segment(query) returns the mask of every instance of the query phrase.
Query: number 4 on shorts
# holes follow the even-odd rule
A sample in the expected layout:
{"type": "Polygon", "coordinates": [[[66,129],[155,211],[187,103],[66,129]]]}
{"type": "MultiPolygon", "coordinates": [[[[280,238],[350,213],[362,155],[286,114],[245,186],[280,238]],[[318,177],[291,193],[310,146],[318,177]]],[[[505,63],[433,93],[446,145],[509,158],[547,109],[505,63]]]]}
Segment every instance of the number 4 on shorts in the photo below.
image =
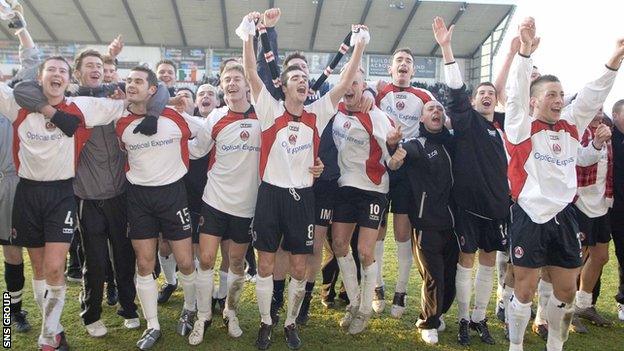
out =
{"type": "Polygon", "coordinates": [[[66,224],[71,227],[73,227],[74,223],[74,220],[72,215],[72,211],[68,211],[65,219],[64,224],[66,224]]]}

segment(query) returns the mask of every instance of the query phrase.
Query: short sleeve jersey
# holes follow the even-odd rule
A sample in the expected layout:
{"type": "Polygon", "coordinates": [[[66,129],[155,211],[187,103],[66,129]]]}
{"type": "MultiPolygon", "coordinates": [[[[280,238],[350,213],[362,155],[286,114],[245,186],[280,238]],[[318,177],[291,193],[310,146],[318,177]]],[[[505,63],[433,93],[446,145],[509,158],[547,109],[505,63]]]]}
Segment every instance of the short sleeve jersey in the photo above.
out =
{"type": "Polygon", "coordinates": [[[342,102],[339,106],[339,110],[334,119],[333,127],[333,138],[338,150],[338,163],[340,170],[339,186],[349,186],[368,191],[387,193],[389,189],[389,180],[385,165],[390,156],[386,144],[386,135],[392,130],[392,122],[387,115],[374,107],[369,113],[349,112],[342,102]]]}
{"type": "Polygon", "coordinates": [[[435,99],[431,93],[427,90],[414,87],[399,87],[393,84],[388,84],[379,92],[376,98],[376,105],[384,112],[390,116],[395,124],[402,127],[403,136],[407,138],[418,136],[420,118],[424,104],[435,99]]]}
{"type": "Polygon", "coordinates": [[[124,108],[124,101],[89,97],[68,97],[54,108],[72,114],[80,118],[81,122],[76,132],[72,137],[68,137],[42,114],[21,108],[15,101],[10,88],[4,84],[0,84],[0,113],[6,116],[13,123],[13,156],[19,177],[37,181],[50,181],[70,179],[74,177],[78,160],[80,153],[90,134],[90,127],[108,124],[123,114],[124,108]]]}
{"type": "Polygon", "coordinates": [[[191,149],[192,156],[199,157],[206,153],[210,152],[207,181],[202,198],[204,202],[220,211],[239,217],[251,218],[254,214],[259,182],[259,165],[261,145],[261,134],[260,125],[253,108],[243,114],[226,109],[214,110],[208,117],[208,122],[191,144],[196,144],[191,149]]]}
{"type": "Polygon", "coordinates": [[[170,184],[182,178],[188,171],[189,158],[188,141],[203,126],[199,119],[186,114],[182,115],[170,108],[165,108],[158,119],[157,133],[150,136],[133,132],[136,126],[143,120],[144,116],[134,114],[129,112],[117,122],[116,132],[122,146],[128,152],[128,162],[126,168],[126,177],[131,184],[146,186],[158,186],[170,184]]]}

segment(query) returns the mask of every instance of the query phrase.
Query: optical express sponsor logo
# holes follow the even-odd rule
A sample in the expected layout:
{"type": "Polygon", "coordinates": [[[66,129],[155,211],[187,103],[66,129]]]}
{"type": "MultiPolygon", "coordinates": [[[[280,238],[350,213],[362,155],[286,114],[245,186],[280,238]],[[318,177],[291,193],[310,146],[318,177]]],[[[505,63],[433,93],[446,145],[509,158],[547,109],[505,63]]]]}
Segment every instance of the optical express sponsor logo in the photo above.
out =
{"type": "Polygon", "coordinates": [[[564,159],[560,159],[553,157],[549,155],[545,155],[538,152],[534,152],[534,158],[537,160],[555,164],[558,166],[566,166],[571,163],[575,161],[575,157],[571,157],[564,159]]]}
{"type": "Polygon", "coordinates": [[[313,148],[311,143],[309,143],[293,147],[290,147],[290,146],[289,142],[285,141],[281,141],[281,146],[286,149],[286,152],[290,154],[295,154],[305,150],[313,148]]]}
{"type": "Polygon", "coordinates": [[[260,151],[260,147],[253,146],[245,144],[238,144],[236,145],[222,145],[221,148],[224,151],[240,151],[238,150],[245,151],[253,151],[258,152],[260,151]]]}
{"type": "Polygon", "coordinates": [[[410,114],[402,114],[392,108],[392,106],[386,106],[386,111],[388,114],[395,115],[398,120],[407,121],[416,121],[420,119],[420,117],[416,115],[410,114]]]}
{"type": "Polygon", "coordinates": [[[147,148],[152,147],[159,147],[169,145],[174,143],[174,138],[169,138],[171,139],[159,140],[152,140],[147,142],[135,144],[126,144],[127,149],[130,150],[138,150],[147,148]]]}
{"type": "Polygon", "coordinates": [[[365,145],[365,142],[361,140],[356,139],[350,136],[348,136],[344,133],[338,130],[334,130],[333,133],[336,136],[349,142],[352,142],[359,145],[365,145]]]}
{"type": "Polygon", "coordinates": [[[26,135],[28,139],[40,141],[53,141],[62,139],[64,134],[60,132],[56,134],[49,135],[45,135],[36,133],[27,132],[26,135]]]}

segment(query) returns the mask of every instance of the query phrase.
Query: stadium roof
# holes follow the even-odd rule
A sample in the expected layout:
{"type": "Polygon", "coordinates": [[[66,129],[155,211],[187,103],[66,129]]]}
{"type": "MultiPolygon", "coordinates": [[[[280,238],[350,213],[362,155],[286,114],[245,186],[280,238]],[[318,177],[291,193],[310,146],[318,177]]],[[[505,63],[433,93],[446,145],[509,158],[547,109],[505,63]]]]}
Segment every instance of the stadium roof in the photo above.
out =
{"type": "MultiPolygon", "coordinates": [[[[439,15],[448,23],[455,23],[454,42],[454,52],[457,57],[472,57],[488,37],[514,10],[515,6],[508,4],[480,4],[474,3],[406,0],[401,1],[385,0],[53,0],[19,0],[24,6],[29,30],[36,42],[107,44],[119,33],[123,34],[126,45],[181,47],[196,47],[222,49],[240,49],[242,41],[233,33],[244,15],[250,11],[278,7],[282,9],[282,17],[278,25],[280,49],[310,51],[334,51],[349,29],[350,24],[363,22],[370,27],[373,39],[367,49],[368,53],[388,54],[398,47],[409,46],[419,56],[439,56],[440,52],[432,35],[431,24],[434,16],[439,15]]],[[[0,39],[14,40],[5,23],[0,24],[0,39]]]]}

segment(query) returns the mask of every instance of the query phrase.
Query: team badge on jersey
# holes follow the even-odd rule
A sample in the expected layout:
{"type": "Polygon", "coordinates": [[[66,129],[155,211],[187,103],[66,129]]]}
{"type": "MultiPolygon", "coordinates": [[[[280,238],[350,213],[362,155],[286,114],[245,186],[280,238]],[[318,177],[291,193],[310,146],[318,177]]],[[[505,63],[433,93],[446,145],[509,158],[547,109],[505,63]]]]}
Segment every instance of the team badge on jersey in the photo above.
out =
{"type": "Polygon", "coordinates": [[[46,130],[50,131],[54,131],[56,129],[56,125],[50,121],[48,120],[46,120],[45,126],[46,130]]]}
{"type": "Polygon", "coordinates": [[[291,134],[288,139],[290,144],[293,145],[295,145],[297,141],[297,135],[295,134],[291,134]]]}
{"type": "Polygon", "coordinates": [[[344,129],[348,129],[352,126],[351,125],[350,121],[345,121],[344,125],[343,123],[343,127],[344,129]]]}
{"type": "Polygon", "coordinates": [[[249,132],[244,130],[245,131],[241,131],[240,136],[241,140],[243,141],[247,141],[249,138],[249,132]]]}
{"type": "Polygon", "coordinates": [[[561,151],[561,146],[558,144],[554,144],[552,148],[553,148],[553,152],[556,154],[560,154],[562,150],[561,151]]]}
{"type": "Polygon", "coordinates": [[[514,257],[518,259],[522,258],[524,254],[524,249],[522,247],[518,246],[516,246],[513,251],[514,253],[514,257]]]}
{"type": "Polygon", "coordinates": [[[397,101],[395,105],[396,109],[400,111],[404,109],[405,107],[405,103],[402,101],[397,101]]]}

